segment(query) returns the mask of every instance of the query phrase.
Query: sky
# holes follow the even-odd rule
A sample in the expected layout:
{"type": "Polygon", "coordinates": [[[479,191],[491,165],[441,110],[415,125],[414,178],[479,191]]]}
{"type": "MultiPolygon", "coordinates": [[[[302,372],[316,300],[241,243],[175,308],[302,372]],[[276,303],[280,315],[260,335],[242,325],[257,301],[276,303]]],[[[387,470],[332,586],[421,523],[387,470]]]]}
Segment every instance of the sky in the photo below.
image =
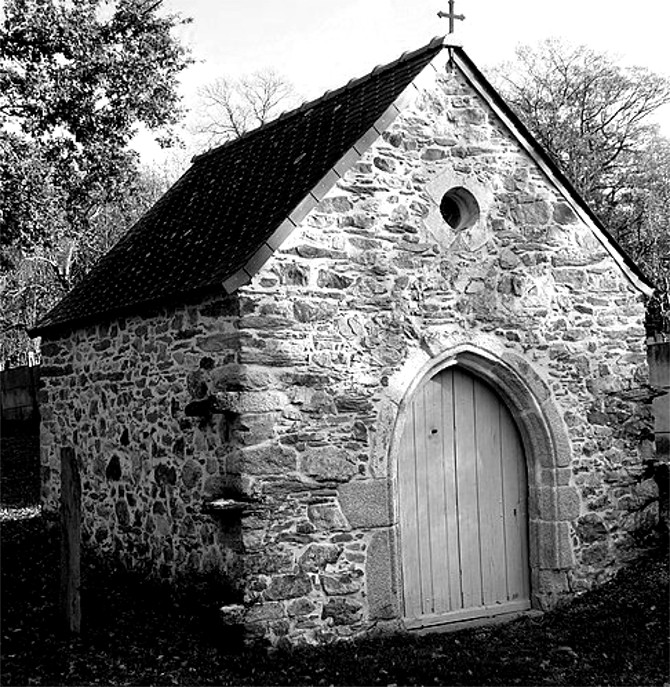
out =
{"type": "MultiPolygon", "coordinates": [[[[182,74],[181,87],[185,107],[193,111],[197,106],[199,89],[221,76],[235,77],[270,67],[287,78],[304,99],[311,100],[400,56],[403,52],[414,50],[448,31],[448,21],[437,17],[438,10],[448,11],[448,0],[221,0],[164,0],[165,11],[193,18],[191,23],[178,29],[177,36],[190,49],[195,62],[182,74]]],[[[559,0],[455,0],[455,12],[466,17],[457,23],[455,36],[479,68],[512,58],[517,44],[533,44],[551,36],[618,56],[625,64],[643,66],[670,77],[670,48],[668,44],[670,4],[662,0],[559,0]]],[[[152,160],[158,151],[149,144],[149,136],[141,136],[136,144],[146,162],[152,160]]],[[[670,105],[657,115],[663,134],[670,137],[670,105]]]]}

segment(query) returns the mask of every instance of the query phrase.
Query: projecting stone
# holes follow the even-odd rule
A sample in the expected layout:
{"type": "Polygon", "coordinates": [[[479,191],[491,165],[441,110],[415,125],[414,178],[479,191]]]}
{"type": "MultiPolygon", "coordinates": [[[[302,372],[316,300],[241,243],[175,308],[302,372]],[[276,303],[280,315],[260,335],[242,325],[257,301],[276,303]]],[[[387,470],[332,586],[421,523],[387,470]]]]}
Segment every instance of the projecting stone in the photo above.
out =
{"type": "Polygon", "coordinates": [[[275,436],[276,413],[248,413],[240,416],[238,422],[234,425],[233,434],[234,438],[242,444],[248,446],[255,446],[271,439],[275,436]]]}
{"type": "Polygon", "coordinates": [[[224,606],[219,609],[220,617],[224,625],[234,625],[241,624],[245,618],[245,607],[238,604],[224,606]]]}
{"type": "Polygon", "coordinates": [[[250,391],[265,390],[271,386],[273,380],[272,376],[268,371],[260,369],[253,369],[248,367],[235,364],[220,367],[212,371],[211,376],[214,388],[220,391],[250,391]]]}

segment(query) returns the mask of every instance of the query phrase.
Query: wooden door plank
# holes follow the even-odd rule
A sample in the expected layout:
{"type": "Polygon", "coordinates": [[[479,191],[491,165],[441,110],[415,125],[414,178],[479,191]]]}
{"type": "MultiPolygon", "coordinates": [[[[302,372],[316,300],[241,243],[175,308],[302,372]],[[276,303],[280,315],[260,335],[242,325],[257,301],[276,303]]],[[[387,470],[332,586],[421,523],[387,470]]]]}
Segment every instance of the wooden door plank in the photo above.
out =
{"type": "Polygon", "coordinates": [[[419,617],[421,613],[421,589],[419,567],[419,537],[417,515],[416,492],[416,466],[415,462],[416,454],[414,436],[414,409],[413,404],[408,410],[405,426],[402,436],[398,459],[398,489],[399,511],[405,613],[406,617],[419,617]]]}
{"type": "Polygon", "coordinates": [[[527,515],[526,510],[527,496],[526,473],[523,449],[518,431],[511,415],[507,409],[503,407],[501,413],[502,486],[506,553],[507,585],[507,594],[510,601],[527,598],[529,594],[529,583],[527,545],[527,515]]]}
{"type": "Polygon", "coordinates": [[[479,513],[482,573],[483,601],[485,605],[500,603],[507,600],[506,568],[501,467],[501,450],[500,421],[501,401],[488,386],[475,379],[475,432],[477,448],[477,466],[480,515],[479,513]]]}
{"type": "Polygon", "coordinates": [[[420,577],[422,614],[433,613],[433,598],[430,529],[429,500],[429,484],[431,478],[428,467],[429,463],[428,454],[428,435],[429,429],[427,419],[426,384],[415,396],[414,413],[416,464],[416,497],[419,550],[419,571],[420,577]]]}
{"type": "Polygon", "coordinates": [[[460,574],[461,566],[459,544],[458,509],[455,455],[453,369],[449,369],[442,372],[441,387],[441,405],[443,434],[442,449],[444,465],[444,482],[445,504],[447,559],[447,572],[449,591],[449,610],[454,611],[462,608],[462,595],[460,574]]]}
{"type": "Polygon", "coordinates": [[[449,577],[448,573],[446,503],[445,498],[445,462],[443,452],[443,440],[444,430],[442,416],[442,375],[440,374],[429,380],[425,387],[425,407],[426,429],[425,435],[428,483],[428,510],[433,600],[433,613],[439,614],[450,611],[449,577]]]}
{"type": "Polygon", "coordinates": [[[481,569],[479,539],[479,506],[478,502],[476,452],[474,418],[474,398],[473,379],[459,370],[454,370],[454,388],[457,483],[460,557],[461,561],[461,583],[464,608],[482,605],[481,569]]]}

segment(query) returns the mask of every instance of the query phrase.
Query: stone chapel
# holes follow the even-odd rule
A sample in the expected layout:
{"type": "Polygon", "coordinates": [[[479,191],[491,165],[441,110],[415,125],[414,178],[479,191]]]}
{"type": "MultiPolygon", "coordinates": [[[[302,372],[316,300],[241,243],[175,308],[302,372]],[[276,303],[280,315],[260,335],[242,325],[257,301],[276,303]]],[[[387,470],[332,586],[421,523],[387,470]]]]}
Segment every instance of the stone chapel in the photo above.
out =
{"type": "Polygon", "coordinates": [[[425,46],[202,156],[63,300],[38,325],[32,334],[42,337],[41,440],[44,508],[58,509],[60,449],[73,447],[80,463],[84,542],[130,567],[167,579],[212,576],[229,581],[236,594],[221,611],[228,621],[243,626],[248,636],[280,644],[315,643],[362,635],[373,628],[399,631],[547,609],[607,579],[634,554],[638,536],[658,517],[653,482],[642,477],[652,443],[644,439],[647,408],[635,406],[624,392],[646,381],[643,299],[653,288],[462,49],[438,38],[425,46]]]}

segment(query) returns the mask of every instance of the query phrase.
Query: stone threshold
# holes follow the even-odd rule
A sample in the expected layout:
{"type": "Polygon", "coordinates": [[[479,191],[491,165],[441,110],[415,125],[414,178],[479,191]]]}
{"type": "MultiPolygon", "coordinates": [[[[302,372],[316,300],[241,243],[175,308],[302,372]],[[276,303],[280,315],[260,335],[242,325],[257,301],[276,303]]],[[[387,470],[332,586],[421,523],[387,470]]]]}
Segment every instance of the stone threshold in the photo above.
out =
{"type": "Polygon", "coordinates": [[[440,622],[437,617],[432,617],[429,622],[422,623],[416,620],[410,621],[405,621],[405,628],[413,634],[421,636],[426,634],[455,632],[461,630],[505,624],[523,617],[538,618],[544,615],[544,611],[528,608],[519,610],[511,610],[494,615],[489,615],[463,619],[453,619],[445,618],[440,622]]]}

